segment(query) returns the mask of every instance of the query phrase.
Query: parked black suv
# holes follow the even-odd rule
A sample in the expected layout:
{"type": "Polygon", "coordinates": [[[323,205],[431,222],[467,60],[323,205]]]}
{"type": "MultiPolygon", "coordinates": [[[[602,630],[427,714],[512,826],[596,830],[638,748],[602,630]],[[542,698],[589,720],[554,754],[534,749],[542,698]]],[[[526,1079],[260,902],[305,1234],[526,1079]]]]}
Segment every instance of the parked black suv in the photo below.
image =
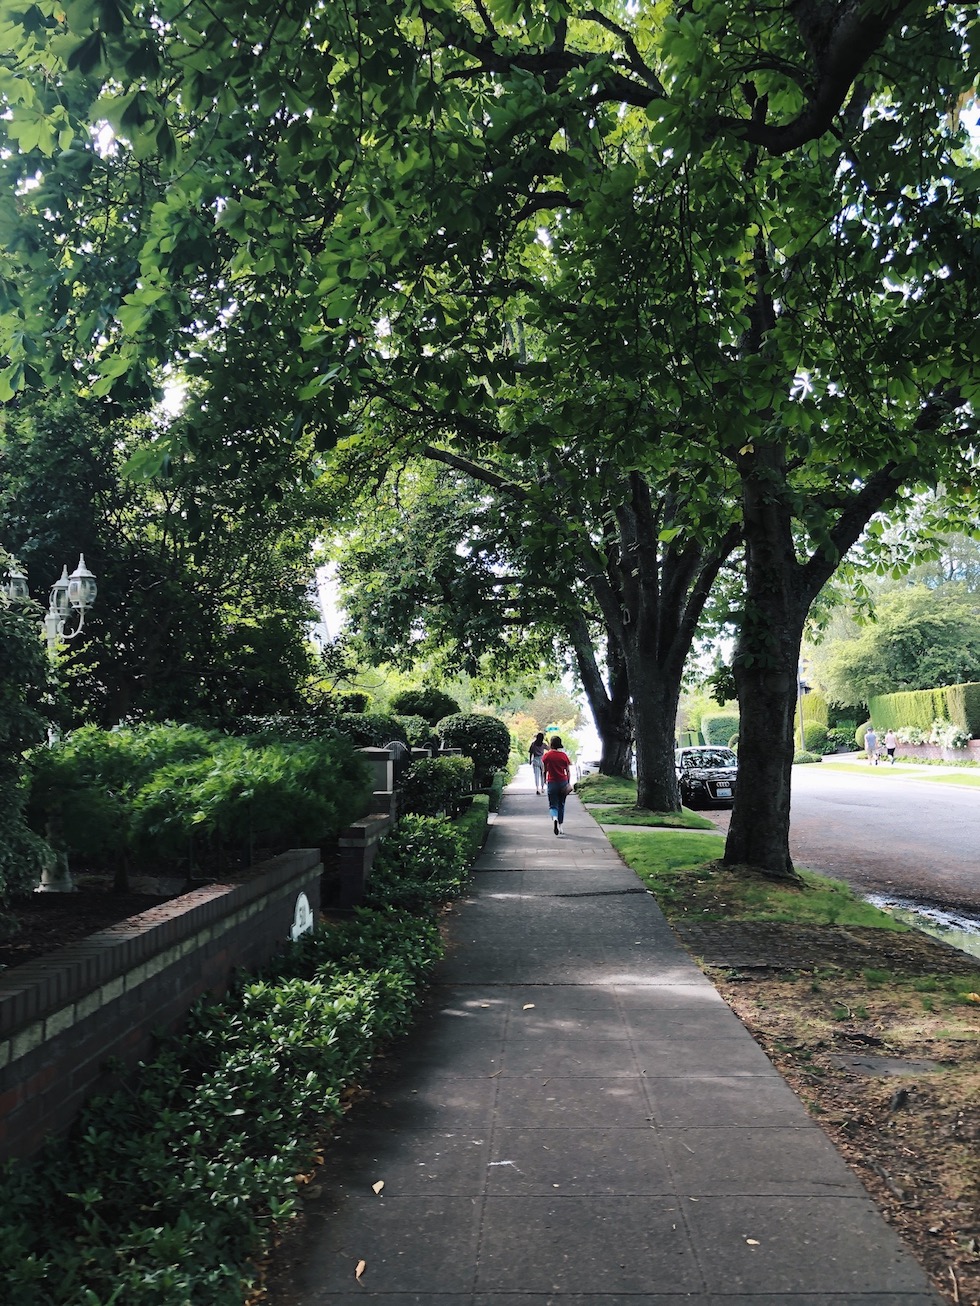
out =
{"type": "Polygon", "coordinates": [[[710,806],[729,807],[734,805],[737,771],[737,756],[731,748],[717,746],[693,746],[679,748],[674,752],[682,804],[691,808],[710,806]]]}

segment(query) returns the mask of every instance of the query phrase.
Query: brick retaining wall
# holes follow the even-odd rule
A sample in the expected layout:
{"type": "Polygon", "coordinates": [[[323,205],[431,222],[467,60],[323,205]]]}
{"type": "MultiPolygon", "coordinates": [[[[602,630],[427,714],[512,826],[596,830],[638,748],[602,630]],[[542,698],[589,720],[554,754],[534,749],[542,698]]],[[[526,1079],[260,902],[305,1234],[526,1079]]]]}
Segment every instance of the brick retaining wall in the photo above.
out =
{"type": "Polygon", "coordinates": [[[315,920],[320,908],[321,857],[317,849],[294,850],[253,868],[244,882],[211,885],[171,900],[36,961],[0,973],[0,1160],[33,1155],[47,1136],[66,1133],[87,1096],[112,1089],[118,1081],[105,1065],[113,1057],[127,1070],[152,1054],[156,1032],[177,1029],[191,1006],[203,993],[222,994],[236,969],[255,970],[289,943],[302,893],[315,920]]]}
{"type": "MultiPolygon", "coordinates": [[[[928,760],[944,760],[952,763],[959,762],[971,762],[980,763],[980,740],[973,739],[965,747],[956,749],[943,748],[938,745],[928,744],[913,745],[900,743],[895,750],[898,756],[911,759],[920,758],[928,760]]],[[[879,739],[879,747],[883,747],[883,733],[879,739]]]]}

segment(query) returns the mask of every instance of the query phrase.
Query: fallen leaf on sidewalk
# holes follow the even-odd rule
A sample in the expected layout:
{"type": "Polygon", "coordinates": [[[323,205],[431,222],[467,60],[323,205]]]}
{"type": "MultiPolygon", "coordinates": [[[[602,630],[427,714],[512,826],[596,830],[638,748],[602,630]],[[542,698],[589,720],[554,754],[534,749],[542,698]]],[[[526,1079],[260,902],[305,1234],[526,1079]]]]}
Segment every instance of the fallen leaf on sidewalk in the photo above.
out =
{"type": "Polygon", "coordinates": [[[355,1279],[360,1280],[366,1268],[366,1261],[362,1259],[358,1261],[355,1270],[355,1279]]]}
{"type": "Polygon", "coordinates": [[[534,1009],[535,1004],[528,1003],[524,1005],[522,1009],[525,1010],[534,1009]]]}
{"type": "Polygon", "coordinates": [[[376,1181],[372,1186],[373,1192],[378,1195],[383,1189],[385,1185],[384,1181],[376,1181]]]}
{"type": "Polygon", "coordinates": [[[759,1241],[751,1238],[746,1238],[745,1240],[747,1245],[752,1246],[758,1246],[760,1245],[759,1241]]]}

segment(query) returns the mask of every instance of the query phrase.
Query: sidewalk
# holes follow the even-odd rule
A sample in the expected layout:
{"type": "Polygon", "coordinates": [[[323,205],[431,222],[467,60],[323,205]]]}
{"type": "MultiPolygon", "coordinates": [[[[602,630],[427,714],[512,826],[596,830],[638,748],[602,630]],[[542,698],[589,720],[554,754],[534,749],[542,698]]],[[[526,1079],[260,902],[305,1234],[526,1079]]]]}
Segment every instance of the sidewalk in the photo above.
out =
{"type": "Polygon", "coordinates": [[[346,1119],[322,1169],[322,1195],[307,1203],[307,1223],[290,1291],[276,1306],[369,1303],[438,1306],[641,1306],[785,1306],[935,1306],[940,1300],[822,1131],[676,940],[652,897],[621,862],[577,798],[570,800],[563,839],[554,836],[545,804],[522,774],[508,790],[474,874],[472,890],[449,917],[450,944],[422,1022],[397,1051],[383,1087],[346,1119]]]}

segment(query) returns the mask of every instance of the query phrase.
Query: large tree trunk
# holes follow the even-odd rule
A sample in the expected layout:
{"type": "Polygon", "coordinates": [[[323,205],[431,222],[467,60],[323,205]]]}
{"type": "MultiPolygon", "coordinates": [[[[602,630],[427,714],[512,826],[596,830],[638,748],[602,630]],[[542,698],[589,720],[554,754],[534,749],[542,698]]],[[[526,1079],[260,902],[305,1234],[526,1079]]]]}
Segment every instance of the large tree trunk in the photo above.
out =
{"type": "Polygon", "coordinates": [[[776,878],[794,879],[795,873],[789,851],[789,822],[791,779],[794,750],[794,718],[799,648],[799,636],[794,640],[788,625],[780,657],[784,665],[748,666],[737,660],[734,669],[740,708],[739,745],[739,779],[723,860],[730,864],[749,864],[776,878]]]}
{"type": "Polygon", "coordinates": [[[656,812],[680,812],[681,806],[675,764],[675,732],[677,708],[680,691],[680,676],[665,673],[653,658],[644,656],[635,646],[627,654],[636,730],[637,806],[656,812]]]}
{"type": "Polygon", "coordinates": [[[811,604],[874,512],[888,502],[901,480],[891,463],[858,488],[827,532],[825,544],[804,562],[798,562],[793,534],[793,502],[783,450],[777,445],[758,446],[738,458],[743,480],[743,524],[746,558],[745,606],[733,668],[739,697],[739,781],[723,859],[728,864],[749,864],[778,879],[796,879],[789,851],[791,777],[795,747],[794,730],[802,630],[811,604]]]}
{"type": "Polygon", "coordinates": [[[631,776],[633,730],[628,682],[625,665],[619,646],[611,635],[607,633],[607,662],[608,689],[598,665],[587,621],[583,615],[577,614],[573,620],[570,633],[583,686],[601,744],[600,774],[625,778],[631,776]]]}
{"type": "Polygon", "coordinates": [[[743,478],[743,524],[746,556],[745,603],[733,667],[739,701],[739,782],[724,855],[725,863],[751,865],[778,879],[796,878],[789,850],[789,816],[798,666],[802,630],[809,602],[803,594],[804,577],[795,555],[789,500],[773,492],[773,487],[784,484],[786,472],[781,448],[775,446],[755,449],[746,460],[743,478]]]}

